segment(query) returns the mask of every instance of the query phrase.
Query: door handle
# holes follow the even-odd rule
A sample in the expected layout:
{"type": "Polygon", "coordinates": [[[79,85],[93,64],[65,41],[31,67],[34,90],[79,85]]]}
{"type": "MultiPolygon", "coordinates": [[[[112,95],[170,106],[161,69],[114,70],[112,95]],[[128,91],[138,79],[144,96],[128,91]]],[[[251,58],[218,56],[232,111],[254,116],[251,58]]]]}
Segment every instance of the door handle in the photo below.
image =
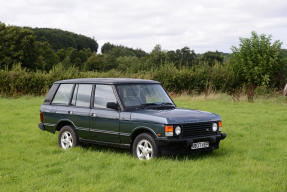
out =
{"type": "Polygon", "coordinates": [[[96,113],[92,113],[91,116],[92,117],[96,117],[96,113]]]}

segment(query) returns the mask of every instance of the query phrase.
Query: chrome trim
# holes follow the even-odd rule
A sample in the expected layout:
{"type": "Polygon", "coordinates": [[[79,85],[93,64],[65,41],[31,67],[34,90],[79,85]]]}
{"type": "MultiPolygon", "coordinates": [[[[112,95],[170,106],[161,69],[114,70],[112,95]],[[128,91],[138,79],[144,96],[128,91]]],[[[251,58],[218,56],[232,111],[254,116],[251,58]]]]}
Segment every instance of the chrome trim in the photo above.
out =
{"type": "Polygon", "coordinates": [[[91,129],[87,128],[81,127],[76,127],[77,130],[85,131],[89,131],[91,129]]]}
{"type": "Polygon", "coordinates": [[[120,132],[120,135],[123,136],[128,136],[128,137],[132,134],[130,133],[126,133],[120,132]]]}
{"type": "Polygon", "coordinates": [[[91,132],[102,133],[109,134],[118,135],[125,136],[129,136],[132,134],[128,133],[120,132],[111,131],[96,129],[90,129],[91,132]]]}

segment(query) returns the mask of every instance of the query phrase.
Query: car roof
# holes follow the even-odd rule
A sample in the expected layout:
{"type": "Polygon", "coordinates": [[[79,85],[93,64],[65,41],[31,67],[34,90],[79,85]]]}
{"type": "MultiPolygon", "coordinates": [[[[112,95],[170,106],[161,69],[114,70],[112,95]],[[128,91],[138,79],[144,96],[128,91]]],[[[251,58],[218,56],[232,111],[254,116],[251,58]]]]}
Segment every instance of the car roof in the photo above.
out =
{"type": "Polygon", "coordinates": [[[77,79],[71,79],[61,80],[54,83],[90,83],[107,84],[159,84],[159,82],[158,81],[150,80],[141,79],[125,78],[81,78],[77,79]]]}

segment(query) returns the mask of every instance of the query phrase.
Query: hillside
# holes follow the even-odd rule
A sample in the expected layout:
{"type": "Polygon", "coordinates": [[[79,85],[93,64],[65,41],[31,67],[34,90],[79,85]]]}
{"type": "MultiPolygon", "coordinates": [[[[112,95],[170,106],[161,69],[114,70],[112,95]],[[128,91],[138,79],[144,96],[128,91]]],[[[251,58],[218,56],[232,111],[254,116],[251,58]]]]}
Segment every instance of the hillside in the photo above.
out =
{"type": "Polygon", "coordinates": [[[51,46],[53,49],[58,50],[58,49],[71,47],[80,50],[86,48],[90,48],[92,52],[93,51],[97,51],[98,47],[98,46],[97,42],[93,39],[83,35],[73,33],[73,32],[66,31],[58,29],[44,28],[28,28],[30,29],[34,32],[37,41],[48,42],[51,46]]]}

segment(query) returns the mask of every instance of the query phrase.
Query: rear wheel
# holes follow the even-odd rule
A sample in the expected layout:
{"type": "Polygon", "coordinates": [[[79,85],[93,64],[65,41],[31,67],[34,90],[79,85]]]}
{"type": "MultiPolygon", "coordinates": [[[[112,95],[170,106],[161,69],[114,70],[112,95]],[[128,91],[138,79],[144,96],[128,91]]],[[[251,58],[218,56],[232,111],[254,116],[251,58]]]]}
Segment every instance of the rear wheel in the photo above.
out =
{"type": "Polygon", "coordinates": [[[139,134],[135,139],[133,143],[133,156],[141,160],[149,160],[153,158],[158,156],[158,148],[155,142],[153,137],[150,134],[145,133],[139,134]]]}
{"type": "Polygon", "coordinates": [[[67,125],[62,127],[59,133],[58,139],[58,143],[61,148],[66,149],[71,148],[77,146],[78,142],[78,138],[75,132],[72,128],[72,127],[67,125]]]}

